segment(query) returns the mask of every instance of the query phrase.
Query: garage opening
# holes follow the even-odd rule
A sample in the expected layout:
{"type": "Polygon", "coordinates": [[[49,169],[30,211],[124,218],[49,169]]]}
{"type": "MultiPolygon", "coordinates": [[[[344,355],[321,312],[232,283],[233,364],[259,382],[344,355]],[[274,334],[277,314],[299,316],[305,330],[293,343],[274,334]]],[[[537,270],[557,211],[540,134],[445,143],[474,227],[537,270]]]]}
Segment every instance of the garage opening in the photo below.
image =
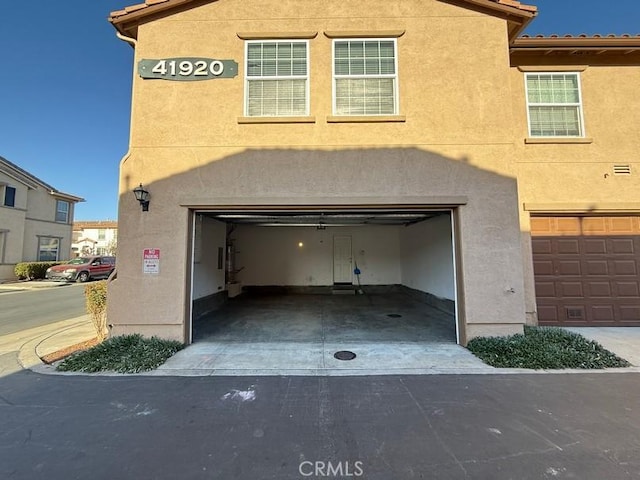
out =
{"type": "Polygon", "coordinates": [[[335,342],[335,352],[346,349],[345,342],[359,341],[409,343],[422,342],[459,343],[456,309],[455,253],[452,214],[450,209],[343,209],[337,210],[297,209],[285,211],[203,210],[194,212],[192,291],[192,341],[221,340],[231,342],[315,343],[319,338],[326,345],[335,342]]]}

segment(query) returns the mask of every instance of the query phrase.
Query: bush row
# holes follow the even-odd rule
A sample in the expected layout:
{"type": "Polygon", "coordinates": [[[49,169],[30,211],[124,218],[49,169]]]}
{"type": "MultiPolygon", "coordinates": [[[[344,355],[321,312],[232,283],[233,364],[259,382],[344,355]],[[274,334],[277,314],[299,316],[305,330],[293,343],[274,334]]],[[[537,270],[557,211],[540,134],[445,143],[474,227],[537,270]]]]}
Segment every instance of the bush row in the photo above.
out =
{"type": "Polygon", "coordinates": [[[14,272],[17,277],[22,280],[27,279],[25,280],[45,279],[45,274],[47,269],[55,265],[66,263],[67,262],[53,261],[49,261],[47,262],[23,262],[16,264],[14,272]]]}

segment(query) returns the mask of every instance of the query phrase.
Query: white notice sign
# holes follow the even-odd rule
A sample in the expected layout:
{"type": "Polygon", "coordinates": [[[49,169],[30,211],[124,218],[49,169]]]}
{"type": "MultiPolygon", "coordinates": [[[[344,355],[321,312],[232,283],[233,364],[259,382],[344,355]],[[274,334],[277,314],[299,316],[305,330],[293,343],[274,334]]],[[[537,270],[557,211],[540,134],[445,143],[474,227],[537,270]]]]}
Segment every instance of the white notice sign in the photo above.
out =
{"type": "Polygon", "coordinates": [[[143,274],[150,274],[155,275],[159,274],[160,266],[160,249],[148,248],[143,250],[143,274]]]}

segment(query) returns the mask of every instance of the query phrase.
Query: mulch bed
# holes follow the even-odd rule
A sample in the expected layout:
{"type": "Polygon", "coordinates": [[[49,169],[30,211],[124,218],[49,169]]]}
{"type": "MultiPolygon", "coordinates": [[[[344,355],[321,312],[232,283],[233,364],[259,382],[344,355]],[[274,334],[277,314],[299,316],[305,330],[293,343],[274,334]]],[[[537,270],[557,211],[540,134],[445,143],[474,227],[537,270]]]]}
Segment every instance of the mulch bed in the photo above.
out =
{"type": "Polygon", "coordinates": [[[40,357],[43,362],[47,364],[51,364],[58,361],[63,359],[68,356],[76,352],[88,349],[100,343],[97,337],[80,343],[78,343],[73,345],[57,351],[40,357]]]}

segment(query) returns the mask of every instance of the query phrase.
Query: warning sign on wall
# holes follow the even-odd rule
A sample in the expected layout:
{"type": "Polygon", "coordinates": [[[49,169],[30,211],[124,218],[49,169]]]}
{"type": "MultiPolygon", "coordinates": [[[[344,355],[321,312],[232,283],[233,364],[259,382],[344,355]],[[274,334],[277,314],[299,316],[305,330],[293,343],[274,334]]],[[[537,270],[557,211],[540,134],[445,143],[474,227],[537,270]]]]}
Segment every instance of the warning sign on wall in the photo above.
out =
{"type": "Polygon", "coordinates": [[[143,250],[143,274],[150,274],[155,275],[159,274],[160,264],[160,249],[148,248],[143,250]]]}

